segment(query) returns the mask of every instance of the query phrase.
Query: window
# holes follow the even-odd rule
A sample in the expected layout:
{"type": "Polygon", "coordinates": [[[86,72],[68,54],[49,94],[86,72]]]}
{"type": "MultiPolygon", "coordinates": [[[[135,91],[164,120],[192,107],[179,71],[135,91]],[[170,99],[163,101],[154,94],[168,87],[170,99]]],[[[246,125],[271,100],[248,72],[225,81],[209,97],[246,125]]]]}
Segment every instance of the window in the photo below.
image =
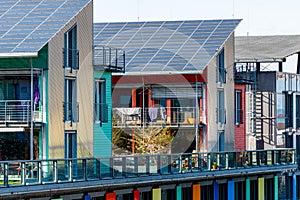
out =
{"type": "Polygon", "coordinates": [[[235,124],[237,124],[238,125],[243,123],[243,117],[242,100],[242,91],[240,90],[236,90],[235,93],[235,124]]]}
{"type": "Polygon", "coordinates": [[[296,129],[299,129],[300,125],[300,95],[296,95],[296,129]]]}
{"type": "Polygon", "coordinates": [[[218,149],[219,153],[220,151],[224,151],[224,144],[225,142],[224,131],[220,131],[218,134],[218,149]]]}
{"type": "Polygon", "coordinates": [[[95,103],[95,108],[94,121],[97,122],[104,123],[108,122],[108,106],[106,103],[106,84],[105,80],[101,79],[97,79],[95,82],[95,99],[94,97],[95,103]]]}
{"type": "Polygon", "coordinates": [[[225,124],[226,120],[226,114],[224,98],[224,91],[223,89],[219,89],[217,95],[217,121],[218,123],[225,124]]]}
{"type": "Polygon", "coordinates": [[[65,40],[64,57],[64,66],[65,68],[74,69],[78,69],[79,67],[79,53],[77,49],[77,27],[75,24],[70,30],[66,32],[64,36],[65,40]]]}
{"type": "Polygon", "coordinates": [[[226,83],[226,74],[224,58],[224,50],[223,48],[217,57],[217,82],[224,83],[226,83]]]}
{"type": "Polygon", "coordinates": [[[76,158],[77,156],[77,135],[76,131],[66,131],[65,134],[65,158],[76,158]]]}
{"type": "Polygon", "coordinates": [[[286,114],[286,124],[285,122],[286,128],[294,127],[293,126],[293,94],[286,93],[286,104],[285,108],[286,106],[285,112],[286,110],[285,116],[286,114]]]}
{"type": "Polygon", "coordinates": [[[76,85],[76,81],[77,80],[68,78],[66,79],[65,80],[65,93],[64,112],[64,121],[77,122],[78,122],[78,107],[77,98],[76,85]]]}

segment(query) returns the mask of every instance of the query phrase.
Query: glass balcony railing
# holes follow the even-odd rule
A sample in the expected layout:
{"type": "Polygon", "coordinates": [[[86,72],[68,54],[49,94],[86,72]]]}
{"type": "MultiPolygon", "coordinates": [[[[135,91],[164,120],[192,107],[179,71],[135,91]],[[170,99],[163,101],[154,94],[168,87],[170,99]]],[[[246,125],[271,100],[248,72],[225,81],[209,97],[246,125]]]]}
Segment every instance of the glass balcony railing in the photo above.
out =
{"type": "Polygon", "coordinates": [[[137,126],[173,126],[177,127],[180,126],[193,127],[197,125],[197,123],[202,123],[201,117],[198,121],[196,118],[196,107],[166,107],[144,108],[136,107],[138,108],[113,108],[114,127],[137,126]]]}
{"type": "Polygon", "coordinates": [[[38,108],[34,107],[32,111],[31,106],[31,101],[29,100],[0,100],[0,123],[27,123],[31,121],[31,116],[33,121],[38,122],[42,122],[42,111],[41,107],[38,108]]]}
{"type": "Polygon", "coordinates": [[[219,171],[223,171],[220,175],[224,175],[224,170],[236,170],[229,173],[240,173],[239,170],[253,172],[253,170],[261,171],[267,169],[282,170],[280,167],[292,169],[296,168],[295,149],[275,149],[273,150],[239,151],[229,152],[194,153],[176,154],[161,154],[149,155],[127,156],[101,157],[95,158],[61,159],[21,161],[0,161],[0,187],[10,187],[24,185],[51,184],[67,183],[77,181],[85,181],[121,178],[128,178],[142,176],[164,175],[190,173],[199,173],[214,172],[215,177],[219,171]]]}

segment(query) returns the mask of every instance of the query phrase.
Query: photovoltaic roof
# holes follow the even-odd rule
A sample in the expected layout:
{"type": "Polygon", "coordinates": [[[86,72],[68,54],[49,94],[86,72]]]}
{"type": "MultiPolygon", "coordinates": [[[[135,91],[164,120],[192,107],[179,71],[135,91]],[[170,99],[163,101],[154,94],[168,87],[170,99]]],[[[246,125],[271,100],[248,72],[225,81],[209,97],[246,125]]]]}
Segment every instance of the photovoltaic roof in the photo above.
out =
{"type": "Polygon", "coordinates": [[[39,50],[62,28],[81,10],[92,0],[0,0],[0,57],[18,56],[25,56],[36,55],[39,50]]]}
{"type": "Polygon", "coordinates": [[[164,73],[174,72],[181,73],[187,73],[190,71],[200,71],[204,69],[217,52],[218,49],[222,46],[232,33],[241,20],[237,19],[230,20],[198,20],[176,21],[131,22],[109,23],[94,23],[94,45],[105,45],[123,49],[126,53],[126,72],[139,73],[155,73],[159,72],[164,73]]]}

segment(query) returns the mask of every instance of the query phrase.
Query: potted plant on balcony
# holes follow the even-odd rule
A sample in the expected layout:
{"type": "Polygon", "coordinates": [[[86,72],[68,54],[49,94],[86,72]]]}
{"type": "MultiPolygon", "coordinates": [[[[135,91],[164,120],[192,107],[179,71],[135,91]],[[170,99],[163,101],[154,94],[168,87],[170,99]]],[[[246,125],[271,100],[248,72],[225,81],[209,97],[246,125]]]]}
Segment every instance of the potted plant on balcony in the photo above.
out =
{"type": "Polygon", "coordinates": [[[217,169],[218,167],[216,162],[213,162],[212,167],[212,169],[217,169]]]}

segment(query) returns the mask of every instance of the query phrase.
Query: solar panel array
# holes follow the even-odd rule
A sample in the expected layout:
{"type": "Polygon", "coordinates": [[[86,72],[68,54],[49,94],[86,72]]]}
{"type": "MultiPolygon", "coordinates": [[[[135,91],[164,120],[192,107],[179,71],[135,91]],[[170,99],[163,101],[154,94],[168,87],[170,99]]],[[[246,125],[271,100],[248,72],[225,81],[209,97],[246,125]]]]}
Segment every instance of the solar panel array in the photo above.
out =
{"type": "Polygon", "coordinates": [[[102,23],[96,23],[94,26],[94,45],[105,45],[123,49],[126,53],[126,72],[149,72],[164,71],[168,72],[177,71],[186,71],[203,70],[216,53],[218,49],[222,46],[234,30],[241,20],[237,19],[231,20],[199,20],[177,21],[142,22],[102,23]]]}
{"type": "Polygon", "coordinates": [[[82,9],[84,8],[87,3],[92,0],[0,0],[0,53],[30,52],[37,52],[67,23],[82,9]]]}

